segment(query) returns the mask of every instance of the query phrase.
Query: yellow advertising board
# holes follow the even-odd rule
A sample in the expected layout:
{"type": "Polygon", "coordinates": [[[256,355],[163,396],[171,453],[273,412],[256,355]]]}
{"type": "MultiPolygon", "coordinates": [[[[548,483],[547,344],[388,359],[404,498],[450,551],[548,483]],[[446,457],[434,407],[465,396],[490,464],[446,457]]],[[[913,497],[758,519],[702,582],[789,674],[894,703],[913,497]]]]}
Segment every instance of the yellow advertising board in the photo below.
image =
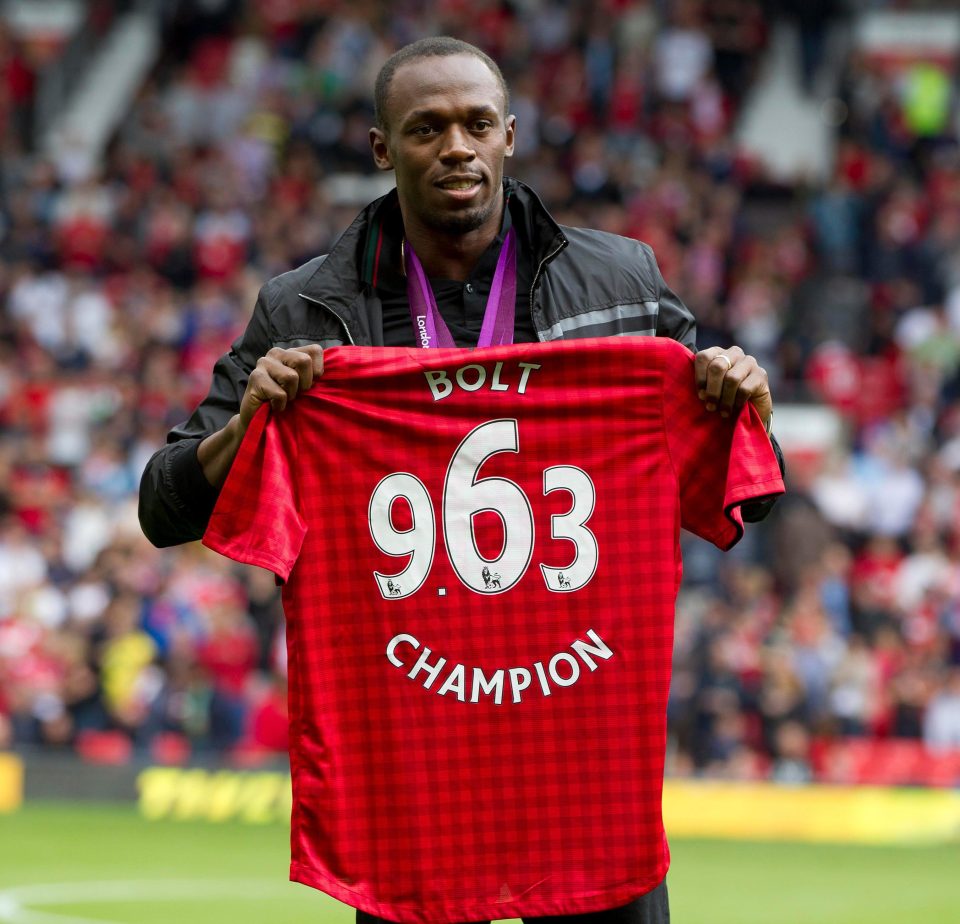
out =
{"type": "MultiPolygon", "coordinates": [[[[760,783],[668,780],[664,786],[664,820],[668,836],[678,837],[885,845],[960,843],[960,791],[811,785],[795,786],[760,783]]],[[[238,820],[256,824],[289,822],[291,804],[290,777],[285,773],[150,767],[138,775],[139,809],[147,819],[203,819],[214,822],[238,820]]]]}
{"type": "Polygon", "coordinates": [[[245,772],[226,770],[210,771],[198,768],[184,769],[165,767],[150,767],[140,773],[137,780],[139,808],[144,817],[151,820],[168,818],[182,820],[204,819],[215,822],[238,820],[254,824],[289,822],[291,807],[291,786],[289,774],[277,772],[245,772]]]}
{"type": "Polygon", "coordinates": [[[674,780],[665,782],[663,806],[667,836],[879,845],[928,844],[960,842],[960,791],[938,789],[858,787],[813,785],[793,786],[772,784],[674,780]]]}
{"type": "Polygon", "coordinates": [[[21,805],[23,797],[23,764],[18,756],[7,753],[0,753],[0,812],[7,812],[15,810],[21,805]]]}

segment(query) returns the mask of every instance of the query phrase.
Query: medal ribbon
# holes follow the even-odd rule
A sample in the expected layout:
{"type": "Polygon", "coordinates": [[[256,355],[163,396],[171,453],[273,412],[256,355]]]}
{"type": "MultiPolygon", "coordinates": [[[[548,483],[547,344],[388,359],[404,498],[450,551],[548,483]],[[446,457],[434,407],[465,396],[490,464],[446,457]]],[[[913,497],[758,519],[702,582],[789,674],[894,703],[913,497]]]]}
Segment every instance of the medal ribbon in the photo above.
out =
{"type": "MultiPolygon", "coordinates": [[[[516,291],[516,243],[514,229],[510,228],[501,247],[484,314],[484,318],[477,347],[513,344],[516,291]]],[[[417,346],[425,348],[456,347],[455,342],[439,311],[433,291],[417,256],[408,241],[406,248],[407,293],[417,346]]]]}

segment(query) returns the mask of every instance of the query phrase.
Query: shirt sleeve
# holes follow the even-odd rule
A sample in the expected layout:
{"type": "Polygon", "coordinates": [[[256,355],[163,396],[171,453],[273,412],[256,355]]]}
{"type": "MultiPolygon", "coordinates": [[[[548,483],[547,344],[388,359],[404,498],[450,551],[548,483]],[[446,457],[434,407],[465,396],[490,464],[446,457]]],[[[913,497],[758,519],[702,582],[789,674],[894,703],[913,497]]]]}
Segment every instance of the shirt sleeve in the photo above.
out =
{"type": "Polygon", "coordinates": [[[785,490],[776,456],[758,414],[751,404],[747,403],[736,417],[723,418],[718,411],[708,412],[696,394],[693,355],[685,348],[673,348],[666,354],[664,366],[663,423],[670,457],[676,474],[682,526],[726,551],[742,538],[743,526],[740,504],[779,495],[785,490]]]}
{"type": "Polygon", "coordinates": [[[298,506],[295,477],[297,453],[295,439],[291,429],[270,413],[269,405],[262,405],[250,425],[222,489],[202,540],[204,545],[236,561],[266,568],[285,582],[298,558],[307,528],[298,506]]]}

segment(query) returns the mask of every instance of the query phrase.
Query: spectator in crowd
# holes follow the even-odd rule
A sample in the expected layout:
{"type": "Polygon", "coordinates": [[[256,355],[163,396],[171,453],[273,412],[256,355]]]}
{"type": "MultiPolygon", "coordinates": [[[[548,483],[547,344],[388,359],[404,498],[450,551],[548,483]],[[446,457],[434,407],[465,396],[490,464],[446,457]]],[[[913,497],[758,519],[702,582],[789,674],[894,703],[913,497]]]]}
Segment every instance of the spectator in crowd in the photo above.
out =
{"type": "Polygon", "coordinates": [[[36,91],[36,72],[28,53],[6,22],[0,18],[0,135],[4,140],[3,145],[14,150],[27,150],[32,143],[33,120],[33,103],[36,91]]]}
{"type": "Polygon", "coordinates": [[[937,693],[932,696],[927,709],[924,724],[923,734],[925,742],[933,749],[960,748],[960,668],[954,667],[950,671],[946,681],[937,693]]]}

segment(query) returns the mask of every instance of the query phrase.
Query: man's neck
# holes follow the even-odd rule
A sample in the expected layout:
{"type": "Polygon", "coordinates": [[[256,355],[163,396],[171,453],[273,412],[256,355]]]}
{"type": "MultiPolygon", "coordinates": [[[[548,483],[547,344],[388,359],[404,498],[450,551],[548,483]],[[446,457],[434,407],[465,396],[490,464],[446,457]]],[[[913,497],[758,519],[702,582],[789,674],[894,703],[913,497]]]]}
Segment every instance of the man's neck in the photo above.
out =
{"type": "Polygon", "coordinates": [[[441,278],[466,281],[483,254],[497,236],[502,225],[504,205],[502,199],[500,206],[486,223],[475,230],[461,234],[445,234],[436,230],[405,219],[404,230],[406,240],[415,252],[428,278],[441,278]]]}

